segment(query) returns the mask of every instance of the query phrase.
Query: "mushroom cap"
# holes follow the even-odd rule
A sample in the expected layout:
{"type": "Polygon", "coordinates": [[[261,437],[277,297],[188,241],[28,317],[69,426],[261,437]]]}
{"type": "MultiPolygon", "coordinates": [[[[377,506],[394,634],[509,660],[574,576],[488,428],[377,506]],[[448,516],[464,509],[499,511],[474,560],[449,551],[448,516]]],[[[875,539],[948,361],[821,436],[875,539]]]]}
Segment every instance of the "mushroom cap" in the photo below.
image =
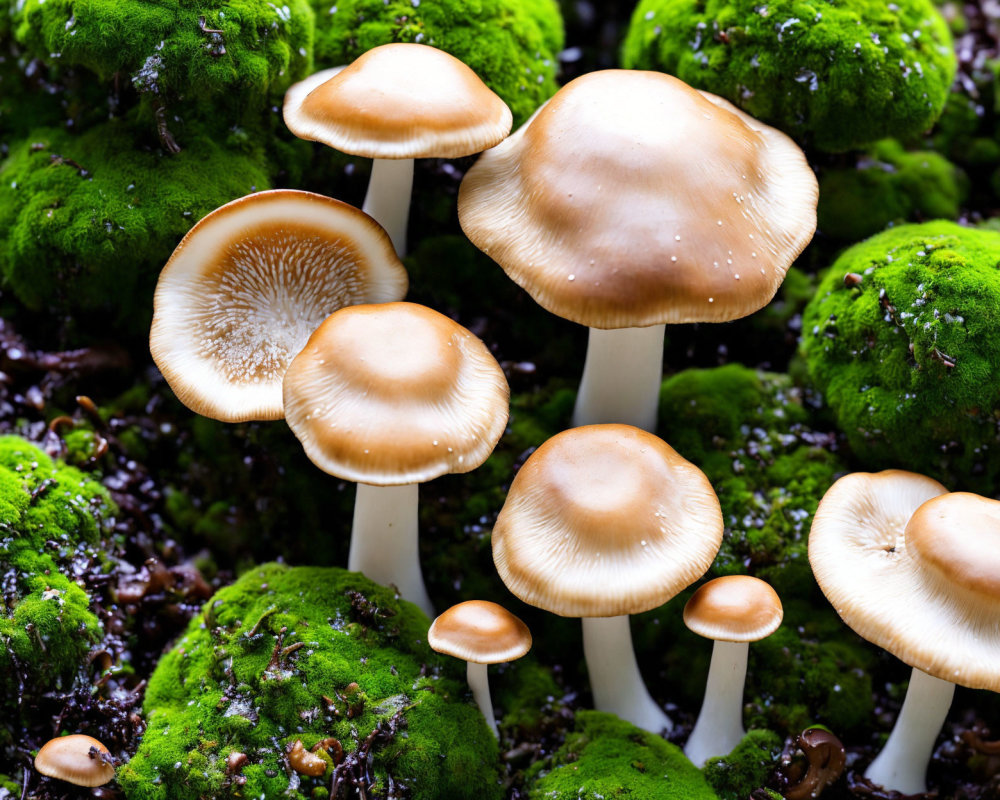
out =
{"type": "Polygon", "coordinates": [[[475,663],[488,664],[508,662],[522,657],[529,651],[532,643],[531,633],[523,621],[503,607],[490,601],[472,600],[452,606],[435,619],[427,634],[427,643],[434,651],[475,663]]]}
{"type": "Polygon", "coordinates": [[[561,317],[595,328],[643,327],[656,324],[731,320],[756,311],[772,299],[792,262],[810,240],[816,228],[817,181],[801,150],[784,134],[759,122],[722,99],[694,89],[664,73],[629,70],[607,70],[586,74],[565,85],[518,131],[479,158],[460,185],[459,217],[464,233],[542,306],[561,317]]]}
{"type": "Polygon", "coordinates": [[[817,510],[809,537],[809,559],[818,584],[843,620],[858,634],[927,674],[964,686],[1000,691],[1000,625],[1000,502],[964,493],[949,493],[936,481],[908,472],[891,470],[874,474],[856,473],[841,478],[828,490],[817,510]]]}
{"type": "Polygon", "coordinates": [[[561,432],[541,445],[517,472],[492,533],[494,564],[510,591],[525,602],[563,616],[604,617],[638,613],[663,604],[702,575],[710,566],[722,541],[723,521],[719,500],[705,475],[658,437],[629,425],[609,424],[580,427],[561,432]]]}
{"type": "Polygon", "coordinates": [[[80,734],[73,734],[55,738],[45,743],[36,755],[34,763],[36,771],[43,775],[61,780],[74,785],[84,787],[97,787],[109,783],[115,776],[115,767],[103,760],[100,755],[110,752],[101,742],[89,736],[80,734]],[[92,749],[97,751],[92,755],[92,749]]]}
{"type": "Polygon", "coordinates": [[[456,322],[429,308],[409,302],[345,307],[324,320],[288,368],[284,382],[285,418],[312,461],[321,469],[339,478],[375,485],[397,485],[422,482],[450,472],[468,472],[487,459],[505,429],[508,416],[509,389],[502,370],[482,341],[456,322]]]}
{"type": "Polygon", "coordinates": [[[373,48],[323,82],[314,77],[292,87],[286,95],[283,112],[286,124],[297,137],[318,141],[346,153],[372,158],[393,159],[432,157],[452,158],[470,155],[495,145],[507,136],[512,126],[512,111],[467,65],[436,47],[412,43],[392,43],[373,48]]]}
{"type": "Polygon", "coordinates": [[[730,575],[714,579],[701,586],[691,597],[684,608],[683,619],[688,628],[698,635],[717,641],[740,642],[751,642],[766,638],[780,626],[784,614],[781,601],[774,589],[762,580],[746,575],[730,575]]]}
{"type": "Polygon", "coordinates": [[[155,362],[180,401],[198,414],[227,422],[280,419],[283,415],[281,382],[286,368],[318,325],[335,310],[347,305],[397,300],[405,295],[409,279],[386,233],[373,219],[354,207],[330,198],[302,191],[276,190],[249,195],[224,205],[200,220],[184,237],[161,272],[155,293],[150,348],[155,362]]]}

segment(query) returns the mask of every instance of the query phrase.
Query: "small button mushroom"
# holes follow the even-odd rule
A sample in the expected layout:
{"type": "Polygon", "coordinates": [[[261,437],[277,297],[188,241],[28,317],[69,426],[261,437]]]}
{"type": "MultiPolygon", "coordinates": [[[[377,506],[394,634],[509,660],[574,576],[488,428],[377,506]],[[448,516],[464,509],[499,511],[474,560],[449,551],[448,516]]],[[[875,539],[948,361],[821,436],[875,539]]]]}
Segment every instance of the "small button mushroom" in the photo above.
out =
{"type": "Polygon", "coordinates": [[[80,734],[73,734],[49,740],[39,751],[34,762],[35,769],[41,774],[78,786],[92,788],[102,786],[112,780],[115,776],[113,760],[107,748],[99,741],[89,736],[80,734]]]}

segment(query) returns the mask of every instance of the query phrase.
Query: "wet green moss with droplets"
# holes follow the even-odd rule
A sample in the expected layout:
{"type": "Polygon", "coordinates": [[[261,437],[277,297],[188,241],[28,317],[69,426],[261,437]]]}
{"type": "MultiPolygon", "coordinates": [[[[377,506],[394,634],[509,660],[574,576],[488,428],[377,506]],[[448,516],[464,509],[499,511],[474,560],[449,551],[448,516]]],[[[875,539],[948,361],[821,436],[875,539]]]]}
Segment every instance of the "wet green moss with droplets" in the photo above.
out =
{"type": "Polygon", "coordinates": [[[704,766],[705,777],[721,800],[745,800],[750,797],[752,792],[763,786],[777,765],[783,742],[782,737],[767,729],[750,730],[730,754],[709,759],[704,766]]]}

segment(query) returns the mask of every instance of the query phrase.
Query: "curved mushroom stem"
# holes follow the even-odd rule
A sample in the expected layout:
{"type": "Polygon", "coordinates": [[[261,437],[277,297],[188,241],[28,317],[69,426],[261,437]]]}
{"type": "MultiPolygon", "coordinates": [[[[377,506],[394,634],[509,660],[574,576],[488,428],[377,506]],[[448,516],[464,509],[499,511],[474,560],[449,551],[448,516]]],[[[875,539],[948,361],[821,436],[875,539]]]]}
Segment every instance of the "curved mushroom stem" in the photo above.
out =
{"type": "Polygon", "coordinates": [[[499,733],[493,710],[488,680],[487,665],[468,661],[467,666],[467,680],[477,704],[491,730],[498,739],[499,733]]]}
{"type": "Polygon", "coordinates": [[[394,584],[403,598],[416,604],[432,619],[435,614],[422,577],[418,548],[418,484],[395,486],[376,486],[358,483],[348,561],[348,570],[361,572],[373,581],[385,585],[394,584]]]}
{"type": "Polygon", "coordinates": [[[673,723],[650,695],[642,679],[634,653],[629,623],[629,616],[582,618],[583,646],[596,710],[613,713],[639,727],[655,733],[672,730],[673,723]]]}
{"type": "Polygon", "coordinates": [[[684,751],[690,760],[700,769],[709,758],[729,754],[745,735],[742,720],[743,697],[749,647],[749,643],[716,641],[714,645],[703,704],[700,713],[684,751]]]}
{"type": "Polygon", "coordinates": [[[656,430],[659,395],[663,372],[664,324],[640,328],[600,329],[590,328],[586,358],[572,421],[574,426],[607,423],[629,424],[651,432],[656,430]]]}
{"type": "Polygon", "coordinates": [[[953,683],[934,677],[914,668],[899,716],[885,746],[865,772],[865,777],[884,788],[906,794],[921,794],[926,792],[926,772],[936,739],[942,728],[953,698],[955,687],[953,683]]]}
{"type": "Polygon", "coordinates": [[[407,227],[414,172],[414,159],[374,159],[367,191],[362,210],[376,220],[387,232],[399,257],[403,257],[406,251],[407,227]]]}

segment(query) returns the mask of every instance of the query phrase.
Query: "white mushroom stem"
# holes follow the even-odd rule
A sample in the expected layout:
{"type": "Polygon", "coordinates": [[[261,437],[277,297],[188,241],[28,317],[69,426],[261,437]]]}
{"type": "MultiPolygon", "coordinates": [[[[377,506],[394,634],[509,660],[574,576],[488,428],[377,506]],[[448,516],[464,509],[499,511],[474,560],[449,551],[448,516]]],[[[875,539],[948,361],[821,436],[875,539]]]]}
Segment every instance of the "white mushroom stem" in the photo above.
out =
{"type": "Polygon", "coordinates": [[[418,484],[395,486],[376,486],[358,483],[347,569],[362,573],[375,582],[385,585],[394,584],[403,598],[417,605],[432,619],[435,614],[423,580],[418,553],[418,484]]]}
{"type": "Polygon", "coordinates": [[[876,785],[905,794],[922,794],[926,792],[926,772],[935,742],[941,730],[953,699],[955,684],[932,676],[914,668],[900,714],[885,746],[866,771],[864,775],[876,785]]]}
{"type": "Polygon", "coordinates": [[[634,653],[629,623],[629,616],[582,618],[583,647],[596,710],[611,712],[641,728],[656,733],[672,729],[673,723],[650,695],[643,681],[634,653]]]}
{"type": "Polygon", "coordinates": [[[488,680],[487,665],[468,661],[467,666],[467,680],[477,704],[491,730],[498,739],[499,733],[493,710],[488,680]]]}
{"type": "Polygon", "coordinates": [[[716,641],[714,645],[703,704],[700,713],[684,751],[690,760],[700,769],[709,758],[729,754],[745,735],[742,719],[743,697],[749,647],[749,643],[716,641]]]}
{"type": "Polygon", "coordinates": [[[572,422],[574,426],[609,423],[629,424],[651,432],[656,430],[659,395],[663,372],[664,324],[640,328],[600,329],[590,328],[586,358],[572,422]]]}
{"type": "Polygon", "coordinates": [[[400,259],[405,255],[407,239],[407,228],[414,172],[414,159],[381,159],[375,158],[373,162],[367,191],[362,210],[377,221],[387,232],[400,259]]]}

